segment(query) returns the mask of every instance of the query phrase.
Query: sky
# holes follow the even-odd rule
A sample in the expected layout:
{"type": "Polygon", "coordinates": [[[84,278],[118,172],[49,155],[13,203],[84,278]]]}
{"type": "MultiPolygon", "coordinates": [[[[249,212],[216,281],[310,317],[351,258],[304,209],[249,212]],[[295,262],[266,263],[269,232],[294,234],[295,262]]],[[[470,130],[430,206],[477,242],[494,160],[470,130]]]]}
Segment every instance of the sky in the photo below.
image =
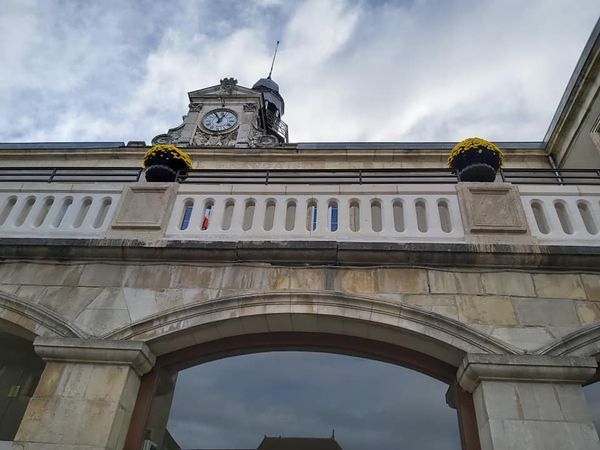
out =
{"type": "Polygon", "coordinates": [[[278,82],[287,107],[284,119],[289,125],[291,142],[338,141],[456,141],[475,134],[491,140],[541,140],[600,12],[599,0],[245,0],[162,0],[1,0],[0,29],[4,30],[0,45],[0,142],[60,141],[147,141],[181,123],[181,116],[187,112],[187,92],[217,84],[221,78],[233,76],[245,87],[268,74],[275,40],[282,41],[272,78],[278,82]]]}
{"type": "Polygon", "coordinates": [[[199,448],[256,449],[265,434],[271,436],[329,437],[334,429],[336,439],[344,450],[460,450],[456,411],[447,406],[445,400],[447,385],[432,378],[405,368],[386,363],[342,355],[304,352],[270,352],[229,358],[205,364],[180,372],[168,428],[182,448],[199,448]]]}
{"type": "MultiPolygon", "coordinates": [[[[599,0],[189,0],[0,0],[0,142],[150,140],[180,123],[188,104],[187,92],[216,84],[224,77],[236,77],[240,85],[249,87],[268,73],[275,41],[281,42],[273,75],[286,102],[286,120],[292,142],[339,141],[457,141],[473,135],[496,141],[541,141],[600,12],[599,0]]],[[[169,427],[182,444],[193,447],[256,447],[264,433],[328,436],[333,427],[344,450],[458,449],[456,413],[444,404],[444,384],[400,367],[364,359],[309,353],[277,353],[242,356],[204,364],[181,373],[169,427]]],[[[586,388],[597,420],[600,415],[600,386],[586,388]]]]}

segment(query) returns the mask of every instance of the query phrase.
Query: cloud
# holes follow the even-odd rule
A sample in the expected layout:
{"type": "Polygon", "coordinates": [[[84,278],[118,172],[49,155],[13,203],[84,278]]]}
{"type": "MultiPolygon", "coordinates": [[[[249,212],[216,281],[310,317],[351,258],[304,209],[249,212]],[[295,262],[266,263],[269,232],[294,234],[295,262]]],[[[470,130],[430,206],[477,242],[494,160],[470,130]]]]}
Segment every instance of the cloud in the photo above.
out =
{"type": "Polygon", "coordinates": [[[217,9],[207,0],[158,2],[148,0],[91,2],[60,0],[6,0],[0,22],[6,38],[0,44],[4,62],[0,70],[0,141],[148,140],[178,124],[186,111],[188,91],[216,84],[221,77],[234,76],[247,87],[268,72],[275,40],[282,40],[274,74],[286,102],[286,120],[292,141],[374,141],[455,140],[474,134],[497,140],[541,140],[586,40],[600,11],[597,0],[580,0],[576,9],[570,1],[462,0],[450,3],[437,0],[376,1],[358,0],[256,1],[252,2],[221,1],[217,9]]]}
{"type": "Polygon", "coordinates": [[[400,441],[406,448],[455,449],[460,448],[455,411],[445,404],[445,385],[426,376],[397,366],[358,358],[337,355],[295,352],[276,352],[231,358],[202,365],[180,373],[168,427],[183,448],[256,448],[263,435],[304,436],[329,436],[334,428],[338,439],[345,450],[396,449],[400,441]]]}

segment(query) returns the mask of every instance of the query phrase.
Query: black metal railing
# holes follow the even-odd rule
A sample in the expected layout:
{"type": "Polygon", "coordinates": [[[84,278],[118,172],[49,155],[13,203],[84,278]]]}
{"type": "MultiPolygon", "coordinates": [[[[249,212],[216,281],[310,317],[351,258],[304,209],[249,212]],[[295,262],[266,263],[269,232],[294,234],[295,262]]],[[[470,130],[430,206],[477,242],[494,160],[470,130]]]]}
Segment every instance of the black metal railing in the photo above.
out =
{"type": "Polygon", "coordinates": [[[77,183],[82,182],[122,182],[126,183],[139,181],[143,172],[144,168],[122,168],[74,167],[13,167],[11,168],[0,168],[0,182],[44,182],[48,183],[57,182],[77,183]]]}
{"type": "MultiPolygon", "coordinates": [[[[196,169],[177,173],[181,184],[235,184],[280,185],[307,184],[321,185],[330,184],[453,184],[457,182],[456,175],[447,169],[439,169],[427,168],[423,169],[408,168],[404,169],[307,169],[303,170],[289,169],[196,169]]],[[[46,183],[59,182],[67,183],[116,182],[128,183],[140,181],[143,173],[143,168],[53,167],[14,167],[0,169],[0,182],[42,182],[46,183]]],[[[573,185],[600,185],[600,169],[503,169],[499,171],[498,180],[518,184],[573,185]]]]}
{"type": "Polygon", "coordinates": [[[266,110],[266,114],[267,130],[271,131],[281,138],[283,142],[288,142],[288,127],[286,123],[282,121],[279,117],[270,111],[266,110]]]}

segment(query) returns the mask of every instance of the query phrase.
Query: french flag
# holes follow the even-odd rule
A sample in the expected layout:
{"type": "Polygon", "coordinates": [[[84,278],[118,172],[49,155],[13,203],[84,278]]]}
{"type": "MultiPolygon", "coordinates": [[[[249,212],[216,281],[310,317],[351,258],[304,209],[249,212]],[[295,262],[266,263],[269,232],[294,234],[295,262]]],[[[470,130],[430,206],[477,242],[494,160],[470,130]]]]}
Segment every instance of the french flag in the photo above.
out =
{"type": "Polygon", "coordinates": [[[206,207],[208,208],[205,208],[201,226],[201,230],[207,230],[208,228],[209,223],[209,219],[211,212],[212,208],[210,207],[206,207]]]}

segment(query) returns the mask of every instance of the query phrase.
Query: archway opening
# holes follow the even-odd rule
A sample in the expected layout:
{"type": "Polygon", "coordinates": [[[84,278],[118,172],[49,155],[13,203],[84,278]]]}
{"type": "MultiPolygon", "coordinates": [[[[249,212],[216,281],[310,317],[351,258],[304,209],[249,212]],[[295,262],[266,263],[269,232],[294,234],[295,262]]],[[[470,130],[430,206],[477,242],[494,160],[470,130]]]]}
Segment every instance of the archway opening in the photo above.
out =
{"type": "MultiPolygon", "coordinates": [[[[33,395],[45,365],[42,359],[35,354],[32,342],[26,338],[4,331],[0,331],[0,446],[0,450],[9,450],[30,399],[33,395]]],[[[3,322],[3,330],[8,329],[3,322]]],[[[11,331],[16,331],[17,327],[13,327],[11,331]]],[[[27,334],[20,330],[20,335],[27,334]]]]}
{"type": "Polygon", "coordinates": [[[297,438],[296,445],[306,438],[319,439],[322,446],[332,439],[344,450],[380,449],[389,450],[400,448],[443,450],[456,450],[461,448],[456,412],[446,405],[445,396],[448,386],[443,382],[397,365],[366,358],[328,353],[290,351],[275,351],[236,356],[205,363],[179,372],[167,428],[168,433],[159,448],[166,450],[182,448],[207,449],[258,449],[266,437],[283,439],[282,445],[289,444],[289,438],[297,438]]]}
{"type": "MultiPolygon", "coordinates": [[[[185,347],[159,356],[155,368],[143,378],[128,435],[126,449],[138,449],[144,441],[147,447],[159,449],[178,448],[174,443],[180,436],[172,440],[166,432],[169,413],[178,379],[187,380],[187,373],[195,373],[220,364],[229,364],[254,358],[276,358],[280,354],[311,355],[324,361],[347,361],[346,364],[364,364],[374,371],[388,371],[387,380],[397,377],[395,389],[389,388],[396,394],[397,406],[403,406],[402,395],[411,396],[413,402],[421,396],[423,402],[413,408],[408,406],[399,413],[397,421],[415,414],[415,410],[428,411],[428,427],[432,427],[431,416],[433,412],[442,410],[440,430],[444,430],[441,437],[432,437],[431,433],[420,436],[429,440],[427,444],[420,444],[422,448],[459,449],[471,450],[479,447],[471,395],[452,387],[457,367],[426,354],[389,343],[350,336],[320,333],[296,332],[269,332],[228,337],[185,347]],[[403,390],[402,377],[409,377],[405,385],[423,385],[418,389],[403,390]],[[435,392],[436,401],[433,405],[425,400],[435,392]],[[449,431],[448,416],[454,425],[453,431],[449,431]],[[458,410],[453,411],[445,402],[458,410]],[[170,443],[171,447],[163,445],[170,443]]],[[[356,425],[322,423],[323,427],[311,433],[322,437],[324,429],[356,429],[356,425]]],[[[360,401],[353,407],[336,403],[335,398],[330,400],[330,407],[343,413],[350,408],[356,411],[360,411],[360,401]]],[[[196,388],[184,382],[180,397],[190,399],[196,397],[196,388]]],[[[363,386],[379,387],[380,377],[374,376],[368,377],[368,371],[363,386]]],[[[195,407],[189,406],[182,408],[192,421],[199,418],[195,407]]],[[[183,448],[209,448],[202,442],[185,442],[183,448]]],[[[237,377],[244,377],[243,370],[235,370],[229,375],[231,382],[237,377]]],[[[381,410],[382,416],[390,422],[394,412],[381,410]]],[[[362,448],[362,442],[346,442],[348,448],[362,448]]],[[[269,428],[261,432],[257,429],[257,438],[275,431],[269,428]]],[[[280,431],[276,436],[299,431],[292,428],[280,431]]],[[[203,419],[198,422],[200,427],[212,421],[203,419]]],[[[284,383],[290,380],[284,376],[277,383],[284,383]]],[[[226,444],[230,449],[232,445],[240,445],[238,441],[226,444]]],[[[176,407],[174,414],[184,422],[176,407]]],[[[317,380],[322,377],[313,374],[310,379],[317,380]]],[[[191,377],[196,379],[203,378],[202,374],[191,377]]],[[[377,404],[378,400],[376,395],[371,401],[377,404]]],[[[314,395],[320,401],[323,395],[314,395]]],[[[269,368],[263,368],[262,372],[268,372],[269,368]]],[[[407,429],[419,429],[408,425],[407,429]]],[[[273,361],[269,366],[278,366],[273,361]]],[[[377,410],[373,405],[370,411],[377,410]]],[[[231,422],[230,427],[238,426],[231,422]]]]}

